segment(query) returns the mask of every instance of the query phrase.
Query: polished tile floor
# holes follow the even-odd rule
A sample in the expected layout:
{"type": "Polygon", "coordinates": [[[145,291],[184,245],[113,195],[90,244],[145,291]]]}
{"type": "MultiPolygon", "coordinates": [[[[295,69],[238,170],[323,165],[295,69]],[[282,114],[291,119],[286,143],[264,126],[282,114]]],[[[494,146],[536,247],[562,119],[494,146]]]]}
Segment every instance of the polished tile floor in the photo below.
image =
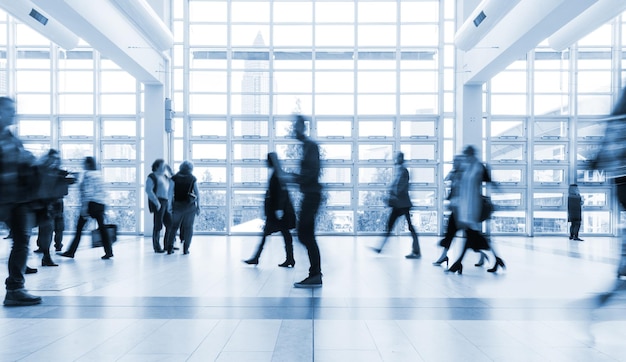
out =
{"type": "MultiPolygon", "coordinates": [[[[565,237],[495,237],[494,244],[507,266],[506,270],[492,275],[483,267],[474,267],[478,256],[471,251],[465,256],[463,275],[443,273],[445,268],[430,264],[439,256],[436,237],[421,237],[423,259],[415,260],[404,259],[410,248],[410,237],[392,238],[380,256],[367,247],[379,243],[380,237],[319,237],[325,286],[316,290],[295,289],[292,284],[307,276],[308,262],[304,248],[296,241],[296,266],[292,270],[276,267],[285,258],[280,236],[270,238],[257,268],[240,262],[251,255],[260,238],[256,236],[195,236],[189,255],[154,254],[149,238],[122,235],[114,247],[115,258],[101,261],[102,248],[90,249],[87,236],[73,259],[54,257],[60,267],[40,267],[40,255],[32,254],[28,265],[38,267],[39,273],[27,276],[27,289],[45,298],[39,306],[0,308],[0,361],[568,361],[626,361],[626,293],[615,277],[618,248],[616,237],[586,237],[584,242],[571,242],[565,237]],[[615,296],[599,307],[598,297],[611,289],[615,296]]],[[[11,242],[0,240],[0,262],[5,266],[11,242]]],[[[449,256],[458,255],[458,250],[452,249],[449,256]]]]}

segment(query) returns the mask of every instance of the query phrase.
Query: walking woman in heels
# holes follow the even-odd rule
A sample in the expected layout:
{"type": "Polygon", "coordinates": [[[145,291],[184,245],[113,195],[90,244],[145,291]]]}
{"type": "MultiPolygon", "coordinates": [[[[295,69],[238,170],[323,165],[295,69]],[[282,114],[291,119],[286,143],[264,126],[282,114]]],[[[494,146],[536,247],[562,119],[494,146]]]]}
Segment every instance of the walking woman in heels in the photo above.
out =
{"type": "Polygon", "coordinates": [[[246,264],[257,265],[267,237],[273,233],[280,231],[284,238],[286,255],[286,260],[277,266],[284,267],[293,267],[295,263],[293,252],[293,239],[290,230],[296,227],[296,219],[294,207],[290,199],[288,190],[280,176],[281,168],[276,153],[270,152],[267,158],[267,166],[273,170],[269,182],[269,186],[266,195],[264,205],[266,220],[261,241],[253,257],[244,261],[246,264]]]}
{"type": "Polygon", "coordinates": [[[499,267],[505,267],[503,260],[497,256],[486,237],[481,233],[482,223],[480,219],[482,210],[482,182],[491,183],[491,179],[487,168],[479,161],[475,155],[476,151],[474,147],[470,145],[465,147],[463,152],[464,158],[462,175],[459,181],[456,221],[458,228],[465,230],[466,236],[466,242],[458,259],[446,272],[457,272],[461,274],[463,269],[462,260],[467,249],[472,249],[478,252],[482,250],[491,250],[495,257],[495,265],[487,271],[490,272],[496,272],[499,267]]]}

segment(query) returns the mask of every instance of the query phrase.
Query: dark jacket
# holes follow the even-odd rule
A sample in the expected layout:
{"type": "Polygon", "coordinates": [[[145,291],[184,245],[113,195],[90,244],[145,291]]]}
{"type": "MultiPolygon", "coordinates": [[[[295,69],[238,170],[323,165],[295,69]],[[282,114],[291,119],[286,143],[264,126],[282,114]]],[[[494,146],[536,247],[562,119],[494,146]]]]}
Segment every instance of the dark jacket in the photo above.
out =
{"type": "Polygon", "coordinates": [[[389,189],[389,206],[396,208],[411,208],[413,205],[410,199],[409,194],[409,173],[406,167],[400,165],[396,170],[396,176],[389,189]]]}
{"type": "Polygon", "coordinates": [[[300,187],[302,193],[321,193],[321,186],[319,182],[320,172],[320,158],[319,147],[317,143],[307,137],[303,142],[302,149],[303,153],[300,165],[300,174],[298,175],[296,180],[300,187]]]}
{"type": "Polygon", "coordinates": [[[572,194],[568,196],[568,221],[582,221],[582,215],[581,206],[583,203],[582,199],[580,195],[574,195],[572,194]]]}
{"type": "Polygon", "coordinates": [[[268,190],[266,192],[264,207],[266,217],[265,232],[269,234],[285,229],[293,229],[296,225],[296,217],[294,208],[290,198],[288,190],[282,186],[278,176],[274,172],[270,178],[268,190]],[[282,210],[284,214],[280,221],[276,216],[276,211],[282,210]]]}
{"type": "Polygon", "coordinates": [[[193,203],[197,200],[189,195],[194,193],[194,185],[196,181],[196,177],[191,174],[184,174],[179,172],[172,177],[174,184],[173,199],[174,203],[183,204],[188,204],[193,203]]]}

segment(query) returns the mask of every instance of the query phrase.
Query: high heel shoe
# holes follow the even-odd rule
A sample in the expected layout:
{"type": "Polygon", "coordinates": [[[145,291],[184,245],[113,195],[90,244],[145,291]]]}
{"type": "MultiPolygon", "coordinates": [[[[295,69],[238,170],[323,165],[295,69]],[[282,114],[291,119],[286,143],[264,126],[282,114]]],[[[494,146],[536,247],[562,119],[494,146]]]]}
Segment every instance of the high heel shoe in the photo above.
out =
{"type": "Polygon", "coordinates": [[[432,263],[432,265],[439,266],[441,266],[444,262],[446,263],[446,267],[448,267],[448,264],[449,260],[448,256],[445,256],[432,263]]]}
{"type": "Polygon", "coordinates": [[[504,269],[506,269],[506,267],[502,259],[496,256],[496,260],[495,265],[491,268],[487,270],[488,272],[492,273],[497,272],[499,266],[503,268],[504,269]]]}
{"type": "Polygon", "coordinates": [[[250,265],[258,265],[259,261],[257,258],[250,258],[252,259],[244,260],[243,262],[250,265]]]}
{"type": "Polygon", "coordinates": [[[280,267],[294,267],[295,265],[295,260],[287,260],[280,264],[277,265],[280,267]]]}
{"type": "Polygon", "coordinates": [[[462,265],[460,262],[455,262],[450,268],[445,270],[446,273],[453,273],[453,274],[457,271],[460,276],[462,273],[463,266],[462,265]]]}
{"type": "Polygon", "coordinates": [[[481,258],[480,259],[475,265],[477,267],[482,267],[484,265],[485,261],[485,260],[489,261],[487,254],[486,254],[481,251],[482,252],[478,252],[481,254],[481,258]]]}

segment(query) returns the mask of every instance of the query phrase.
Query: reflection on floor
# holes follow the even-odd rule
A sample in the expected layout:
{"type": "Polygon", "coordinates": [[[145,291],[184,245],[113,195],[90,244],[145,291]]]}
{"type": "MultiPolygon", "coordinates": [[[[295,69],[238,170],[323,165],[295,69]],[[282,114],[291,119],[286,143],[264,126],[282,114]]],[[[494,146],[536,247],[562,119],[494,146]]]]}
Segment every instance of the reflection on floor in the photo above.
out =
{"type": "MultiPolygon", "coordinates": [[[[486,267],[475,267],[478,256],[470,251],[466,256],[462,275],[444,273],[445,268],[431,265],[440,253],[436,237],[421,237],[423,259],[405,260],[411,244],[408,235],[392,239],[380,256],[366,247],[378,243],[379,237],[319,236],[324,277],[322,289],[293,289],[293,283],[307,276],[308,262],[304,248],[296,240],[296,266],[292,270],[276,267],[285,258],[281,237],[271,237],[257,267],[246,265],[240,261],[251,256],[259,236],[195,236],[189,255],[153,253],[150,238],[122,236],[114,248],[114,259],[101,261],[102,248],[90,249],[88,236],[73,260],[54,256],[60,267],[41,267],[39,254],[31,254],[29,265],[38,267],[39,273],[26,276],[28,290],[45,298],[40,306],[0,308],[0,361],[339,361],[626,361],[626,299],[621,284],[614,296],[598,309],[596,300],[603,292],[614,289],[618,247],[616,237],[586,237],[584,242],[573,242],[564,237],[495,237],[494,244],[506,264],[507,270],[493,274],[485,271],[493,262],[493,256],[486,267]]],[[[11,242],[4,242],[0,248],[0,262],[5,266],[11,242]]],[[[457,248],[450,251],[451,260],[458,254],[457,248]]]]}

